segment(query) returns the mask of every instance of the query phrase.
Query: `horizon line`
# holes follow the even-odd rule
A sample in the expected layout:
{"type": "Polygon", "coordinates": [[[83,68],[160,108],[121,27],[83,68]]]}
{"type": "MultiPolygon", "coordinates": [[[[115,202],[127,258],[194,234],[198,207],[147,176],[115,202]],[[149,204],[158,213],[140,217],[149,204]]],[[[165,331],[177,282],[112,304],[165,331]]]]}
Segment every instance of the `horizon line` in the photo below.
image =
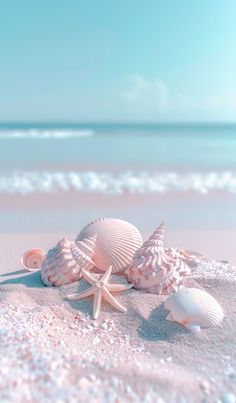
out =
{"type": "Polygon", "coordinates": [[[206,120],[200,121],[161,121],[128,121],[124,120],[124,121],[118,120],[120,121],[114,120],[88,120],[78,121],[70,120],[66,121],[54,120],[45,121],[29,120],[19,120],[14,121],[0,121],[0,126],[4,126],[31,125],[47,125],[51,126],[56,125],[100,125],[115,125],[119,126],[126,125],[134,125],[139,126],[143,125],[158,126],[174,126],[172,125],[183,126],[194,125],[198,126],[203,125],[216,126],[225,125],[232,126],[236,125],[236,121],[204,121],[206,120]]]}

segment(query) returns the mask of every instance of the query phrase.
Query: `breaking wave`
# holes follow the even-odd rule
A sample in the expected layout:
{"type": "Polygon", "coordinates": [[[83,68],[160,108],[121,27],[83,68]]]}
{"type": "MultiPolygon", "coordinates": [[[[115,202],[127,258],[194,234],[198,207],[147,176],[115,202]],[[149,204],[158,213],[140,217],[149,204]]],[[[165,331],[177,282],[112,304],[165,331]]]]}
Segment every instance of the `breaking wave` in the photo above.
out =
{"type": "Polygon", "coordinates": [[[90,129],[18,129],[14,130],[0,130],[0,138],[9,139],[57,139],[68,138],[89,137],[95,135],[95,131],[90,129]]]}
{"type": "Polygon", "coordinates": [[[214,191],[218,191],[230,193],[236,193],[236,175],[229,171],[225,172],[191,173],[186,174],[173,172],[159,173],[137,172],[125,172],[117,174],[94,172],[78,172],[72,171],[68,172],[52,171],[17,171],[9,173],[0,174],[0,193],[15,194],[30,194],[39,192],[42,193],[65,192],[73,191],[80,192],[93,192],[114,194],[133,193],[155,193],[178,192],[194,192],[204,194],[214,191]]]}

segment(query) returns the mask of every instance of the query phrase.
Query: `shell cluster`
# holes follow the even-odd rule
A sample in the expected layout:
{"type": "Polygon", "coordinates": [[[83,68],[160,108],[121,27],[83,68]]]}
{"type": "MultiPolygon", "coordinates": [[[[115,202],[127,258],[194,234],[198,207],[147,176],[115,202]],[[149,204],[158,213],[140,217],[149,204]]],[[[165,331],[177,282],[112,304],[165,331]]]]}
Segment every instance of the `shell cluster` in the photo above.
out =
{"type": "Polygon", "coordinates": [[[42,249],[36,249],[25,252],[21,261],[24,267],[28,269],[41,269],[41,278],[43,283],[47,286],[60,286],[75,282],[82,278],[82,269],[100,272],[106,271],[107,267],[112,265],[112,273],[121,273],[125,271],[130,264],[136,251],[142,244],[143,240],[140,232],[135,226],[123,220],[110,218],[101,218],[90,223],[85,227],[81,231],[74,242],[66,239],[59,241],[56,246],[48,250],[47,255],[42,249]]]}
{"type": "MultiPolygon", "coordinates": [[[[176,292],[183,284],[185,279],[190,273],[190,269],[184,261],[180,252],[173,248],[165,248],[163,243],[164,231],[165,227],[163,222],[154,232],[147,241],[143,243],[142,235],[136,227],[127,221],[111,218],[101,218],[90,223],[82,229],[76,238],[75,242],[64,239],[58,242],[56,246],[50,249],[46,255],[42,250],[40,258],[39,250],[32,250],[38,254],[38,259],[37,268],[41,267],[41,278],[44,284],[48,286],[59,286],[71,283],[80,280],[82,276],[82,269],[100,272],[105,271],[108,266],[112,265],[112,273],[119,274],[125,274],[129,281],[133,283],[135,287],[145,289],[147,292],[165,294],[176,292]]],[[[30,250],[23,257],[23,262],[30,259],[30,250]]]]}
{"type": "MultiPolygon", "coordinates": [[[[177,322],[194,331],[198,331],[202,328],[218,325],[222,320],[224,315],[221,307],[215,299],[208,293],[196,288],[183,288],[186,280],[191,274],[190,266],[200,256],[194,252],[165,247],[163,242],[165,225],[163,221],[144,244],[142,235],[135,226],[123,220],[111,218],[101,218],[90,223],[81,230],[74,242],[64,238],[46,253],[43,249],[32,249],[25,252],[21,261],[22,265],[29,271],[41,270],[41,280],[47,286],[59,286],[69,284],[79,280],[83,277],[95,281],[93,277],[88,272],[92,270],[98,273],[105,272],[104,278],[112,273],[124,275],[135,288],[144,290],[151,293],[164,294],[172,294],[164,301],[164,307],[170,311],[166,319],[177,322]]],[[[107,284],[114,291],[123,288],[114,284],[107,284]]],[[[75,298],[79,299],[88,295],[87,290],[75,298]]],[[[118,302],[110,295],[110,301],[117,306],[118,302]]],[[[97,306],[101,303],[95,299],[97,306]]]]}
{"type": "Polygon", "coordinates": [[[165,308],[170,311],[166,319],[168,320],[177,322],[185,326],[191,330],[196,331],[200,331],[201,328],[206,328],[220,324],[224,316],[223,311],[221,307],[214,297],[208,293],[200,289],[194,288],[185,288],[170,296],[164,303],[165,308]]]}
{"type": "Polygon", "coordinates": [[[81,231],[78,235],[75,241],[77,245],[82,241],[97,232],[97,238],[93,260],[97,268],[102,271],[106,270],[108,266],[112,265],[112,273],[124,272],[130,264],[137,249],[142,245],[143,241],[141,233],[135,226],[128,222],[120,219],[106,218],[101,218],[90,223],[84,228],[81,231]]]}
{"type": "Polygon", "coordinates": [[[190,274],[190,267],[182,260],[178,251],[172,248],[166,249],[163,243],[165,224],[161,223],[157,229],[141,247],[141,248],[136,251],[131,264],[126,273],[128,280],[132,282],[135,288],[141,289],[145,289],[147,292],[161,294],[170,294],[175,292],[183,286],[185,280],[190,274]]]}
{"type": "Polygon", "coordinates": [[[95,266],[92,258],[94,254],[94,249],[96,241],[96,233],[94,235],[77,244],[64,238],[60,241],[57,244],[54,248],[49,249],[41,268],[41,278],[43,283],[47,286],[59,286],[69,284],[79,280],[82,278],[81,269],[91,270],[95,266]]]}

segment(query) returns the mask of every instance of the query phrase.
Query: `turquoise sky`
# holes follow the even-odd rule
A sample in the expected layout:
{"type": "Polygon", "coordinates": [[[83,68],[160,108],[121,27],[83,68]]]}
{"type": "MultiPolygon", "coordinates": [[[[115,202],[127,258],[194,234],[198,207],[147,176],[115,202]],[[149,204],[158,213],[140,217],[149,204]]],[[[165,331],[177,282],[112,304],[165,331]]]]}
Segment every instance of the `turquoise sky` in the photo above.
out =
{"type": "Polygon", "coordinates": [[[236,0],[88,0],[39,0],[0,0],[0,121],[100,121],[109,120],[130,121],[141,120],[162,121],[209,120],[236,121],[236,0]]]}

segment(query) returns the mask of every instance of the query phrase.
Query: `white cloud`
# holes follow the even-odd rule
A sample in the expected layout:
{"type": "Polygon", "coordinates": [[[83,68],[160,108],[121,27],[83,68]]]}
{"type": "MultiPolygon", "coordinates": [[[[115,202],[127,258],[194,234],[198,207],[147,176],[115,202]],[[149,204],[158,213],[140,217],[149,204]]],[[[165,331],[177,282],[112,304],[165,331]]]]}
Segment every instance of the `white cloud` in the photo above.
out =
{"type": "Polygon", "coordinates": [[[149,118],[154,119],[170,119],[179,120],[198,119],[223,120],[225,119],[236,120],[236,91],[231,91],[206,95],[204,94],[196,96],[187,94],[183,89],[179,92],[175,93],[170,89],[166,83],[159,79],[149,80],[141,75],[134,75],[129,78],[128,88],[124,91],[123,96],[128,114],[135,116],[141,119],[149,118]]]}
{"type": "Polygon", "coordinates": [[[160,111],[164,111],[168,108],[169,102],[169,97],[168,90],[165,84],[160,80],[150,81],[139,75],[135,75],[129,78],[130,83],[129,88],[125,91],[124,96],[126,101],[130,106],[139,107],[145,107],[152,108],[152,110],[160,111]]]}

